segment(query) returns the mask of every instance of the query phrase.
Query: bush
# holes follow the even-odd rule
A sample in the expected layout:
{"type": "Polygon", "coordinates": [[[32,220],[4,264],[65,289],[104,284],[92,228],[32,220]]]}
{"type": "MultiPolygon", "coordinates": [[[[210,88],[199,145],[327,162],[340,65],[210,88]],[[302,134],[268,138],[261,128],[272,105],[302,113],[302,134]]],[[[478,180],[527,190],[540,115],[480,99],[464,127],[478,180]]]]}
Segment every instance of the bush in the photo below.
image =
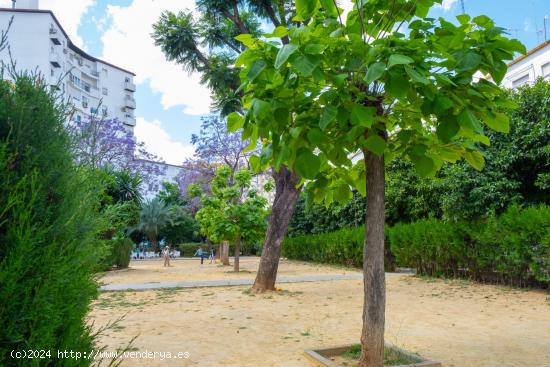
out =
{"type": "Polygon", "coordinates": [[[70,141],[64,126],[65,116],[40,79],[27,76],[18,76],[15,83],[0,79],[0,330],[0,366],[41,365],[88,366],[91,362],[85,359],[76,360],[58,359],[56,350],[91,351],[94,347],[94,338],[86,321],[90,303],[97,294],[98,286],[93,277],[98,267],[98,258],[95,253],[99,223],[96,210],[98,206],[96,186],[87,173],[76,168],[70,153],[70,141]],[[51,358],[19,360],[10,359],[10,350],[51,350],[51,358]]]}
{"type": "Polygon", "coordinates": [[[128,268],[130,261],[130,256],[132,251],[134,247],[134,244],[132,240],[125,238],[121,238],[119,239],[109,240],[105,242],[108,249],[107,255],[103,261],[103,266],[104,270],[108,270],[115,266],[120,269],[128,268]]]}
{"type": "MultiPolygon", "coordinates": [[[[286,238],[283,245],[283,256],[292,259],[358,267],[362,267],[363,258],[364,226],[361,227],[352,229],[343,229],[334,232],[286,238]]],[[[393,256],[386,245],[385,267],[388,271],[393,270],[394,266],[393,256]]]]}
{"type": "Polygon", "coordinates": [[[422,274],[437,276],[464,276],[477,280],[503,283],[520,286],[533,285],[550,285],[550,207],[544,206],[521,209],[514,205],[499,217],[492,217],[482,222],[471,222],[453,223],[434,220],[425,220],[410,224],[395,225],[388,232],[390,245],[399,265],[414,267],[422,274]]]}

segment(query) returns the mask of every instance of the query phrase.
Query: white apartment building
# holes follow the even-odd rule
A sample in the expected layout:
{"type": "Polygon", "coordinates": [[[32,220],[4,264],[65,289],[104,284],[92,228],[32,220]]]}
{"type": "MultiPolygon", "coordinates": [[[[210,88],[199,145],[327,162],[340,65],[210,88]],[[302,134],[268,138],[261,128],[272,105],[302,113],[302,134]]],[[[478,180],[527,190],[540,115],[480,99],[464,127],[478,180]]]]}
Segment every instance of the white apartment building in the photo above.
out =
{"type": "MultiPolygon", "coordinates": [[[[136,122],[134,112],[136,105],[134,97],[136,87],[133,81],[135,74],[131,72],[90,55],[73,44],[52,11],[39,9],[37,0],[17,0],[14,4],[14,8],[0,8],[0,29],[6,29],[12,16],[13,22],[8,35],[8,41],[12,58],[16,63],[17,71],[27,70],[31,71],[38,70],[45,78],[46,83],[62,92],[65,99],[69,99],[75,108],[75,112],[72,118],[77,121],[91,115],[103,118],[117,119],[123,122],[132,132],[136,122]]],[[[0,60],[6,63],[10,61],[7,49],[0,56],[0,60]]]]}
{"type": "Polygon", "coordinates": [[[537,79],[542,78],[550,81],[550,41],[546,41],[513,61],[509,64],[507,73],[502,83],[503,86],[507,88],[517,88],[523,85],[534,83],[537,79]]]}

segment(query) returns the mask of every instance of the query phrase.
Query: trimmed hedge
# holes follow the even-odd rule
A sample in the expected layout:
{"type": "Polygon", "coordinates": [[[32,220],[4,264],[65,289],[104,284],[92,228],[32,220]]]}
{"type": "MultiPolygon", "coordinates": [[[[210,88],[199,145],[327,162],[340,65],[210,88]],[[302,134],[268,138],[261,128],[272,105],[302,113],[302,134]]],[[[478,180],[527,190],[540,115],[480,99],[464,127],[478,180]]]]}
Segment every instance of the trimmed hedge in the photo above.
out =
{"type": "MultiPolygon", "coordinates": [[[[364,226],[360,227],[351,229],[342,229],[334,232],[285,238],[282,251],[283,256],[292,259],[357,267],[362,267],[363,258],[364,226]]],[[[388,272],[395,268],[395,264],[393,256],[387,245],[386,247],[385,262],[385,267],[388,272]]]]}
{"type": "Polygon", "coordinates": [[[464,276],[477,280],[503,283],[520,286],[550,284],[550,206],[524,208],[512,207],[499,217],[492,217],[483,222],[473,223],[451,223],[434,220],[425,220],[410,224],[399,224],[390,229],[388,235],[392,251],[395,255],[398,264],[417,268],[419,273],[434,276],[464,276]]]}
{"type": "MultiPolygon", "coordinates": [[[[492,217],[482,222],[446,222],[439,220],[424,220],[410,224],[399,224],[386,229],[386,269],[391,270],[394,266],[413,267],[421,274],[433,276],[466,277],[476,280],[494,282],[520,286],[536,285],[545,287],[550,285],[550,206],[522,208],[512,207],[499,217],[492,217]]],[[[286,238],[283,247],[283,256],[293,259],[358,267],[362,266],[364,227],[352,229],[345,229],[334,232],[286,238]]]]}

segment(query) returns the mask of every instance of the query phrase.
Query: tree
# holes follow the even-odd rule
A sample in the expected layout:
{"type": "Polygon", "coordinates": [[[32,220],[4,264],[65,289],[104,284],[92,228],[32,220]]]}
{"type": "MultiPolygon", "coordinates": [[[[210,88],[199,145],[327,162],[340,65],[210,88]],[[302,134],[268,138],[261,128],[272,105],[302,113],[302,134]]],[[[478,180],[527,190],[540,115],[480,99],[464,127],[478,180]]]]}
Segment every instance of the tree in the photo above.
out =
{"type": "Polygon", "coordinates": [[[289,30],[277,27],[273,34],[289,37],[289,43],[280,45],[247,35],[239,37],[248,47],[235,64],[240,67],[245,95],[242,102],[247,112],[244,116],[231,115],[232,126],[248,133],[271,138],[264,144],[261,156],[254,160],[257,169],[269,164],[286,165],[308,180],[307,187],[319,201],[349,201],[352,187],[366,195],[365,237],[363,269],[364,277],[364,300],[360,366],[383,367],[384,349],[385,295],[384,251],[385,164],[395,156],[403,156],[411,161],[421,176],[434,175],[446,161],[453,163],[463,158],[479,171],[485,163],[479,144],[490,144],[484,132],[484,125],[496,131],[509,132],[509,119],[500,109],[511,105],[496,84],[473,75],[490,75],[497,84],[501,82],[507,70],[506,61],[513,59],[515,51],[526,52],[520,41],[507,39],[487,16],[472,18],[467,15],[458,16],[458,25],[439,19],[428,18],[427,13],[437,0],[356,1],[344,24],[334,1],[306,0],[296,3],[297,19],[307,25],[289,30]],[[408,36],[398,31],[406,22],[409,30],[408,36]],[[363,153],[356,163],[357,152],[363,153]]]}
{"type": "MultiPolygon", "coordinates": [[[[239,260],[241,241],[249,242],[256,241],[264,235],[266,225],[265,218],[268,214],[266,208],[267,200],[258,195],[257,191],[251,188],[251,172],[245,168],[240,170],[232,177],[231,167],[224,166],[219,169],[211,186],[212,194],[202,194],[201,199],[202,208],[198,211],[196,216],[202,231],[211,241],[219,243],[226,241],[235,243],[235,250],[234,271],[239,271],[239,260]]],[[[199,195],[200,191],[196,185],[194,191],[195,195],[199,195]]],[[[227,248],[222,251],[227,252],[227,248]]]]}
{"type": "MultiPolygon", "coordinates": [[[[212,91],[214,109],[224,116],[234,111],[242,111],[239,72],[233,65],[238,56],[247,48],[248,44],[235,40],[242,34],[253,36],[259,36],[261,21],[270,22],[275,27],[285,27],[301,23],[292,21],[295,14],[294,2],[285,0],[272,1],[258,0],[233,0],[229,1],[209,0],[201,0],[197,2],[200,17],[197,21],[191,12],[181,12],[177,14],[170,12],[164,12],[154,28],[153,37],[157,45],[161,47],[167,58],[184,66],[187,71],[201,73],[203,83],[209,86],[212,91]],[[202,52],[206,47],[210,53],[202,52]]],[[[275,182],[275,197],[266,235],[260,264],[253,289],[259,292],[275,289],[275,284],[282,243],[285,236],[301,190],[301,177],[284,165],[278,165],[276,169],[270,170],[275,182]]],[[[243,138],[255,142],[259,136],[243,131],[243,138]]],[[[282,42],[288,42],[286,35],[282,33],[282,42]]],[[[230,128],[232,121],[226,122],[230,128]]],[[[258,68],[251,75],[262,69],[258,68]]]]}
{"type": "Polygon", "coordinates": [[[154,192],[158,190],[160,183],[160,179],[166,171],[166,167],[153,162],[162,162],[157,156],[147,151],[144,142],[138,142],[132,132],[120,121],[116,119],[100,119],[91,115],[90,118],[79,121],[71,121],[68,127],[73,139],[73,155],[79,164],[93,170],[111,167],[120,170],[127,170],[134,174],[139,173],[142,180],[142,189],[146,192],[154,192]]]}
{"type": "Polygon", "coordinates": [[[198,240],[199,225],[192,215],[187,201],[182,194],[177,183],[165,182],[163,184],[163,189],[157,194],[157,198],[159,199],[167,205],[173,207],[173,223],[167,225],[160,230],[160,237],[164,238],[170,244],[186,242],[193,242],[198,240]]]}
{"type": "Polygon", "coordinates": [[[138,231],[146,235],[151,242],[153,251],[158,251],[158,240],[160,231],[167,226],[173,224],[173,208],[166,205],[163,201],[158,198],[154,198],[154,199],[147,201],[142,205],[139,222],[136,227],[133,228],[133,231],[138,231]]]}

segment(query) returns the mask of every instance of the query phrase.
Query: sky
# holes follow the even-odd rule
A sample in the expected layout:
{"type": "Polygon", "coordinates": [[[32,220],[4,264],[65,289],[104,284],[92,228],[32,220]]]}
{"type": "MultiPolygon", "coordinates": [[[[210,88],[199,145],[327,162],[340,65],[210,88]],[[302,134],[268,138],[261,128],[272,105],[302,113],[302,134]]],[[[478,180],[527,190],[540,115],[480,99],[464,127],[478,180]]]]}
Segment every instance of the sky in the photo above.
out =
{"type": "MultiPolygon", "coordinates": [[[[134,135],[148,146],[149,150],[171,164],[180,164],[195,153],[190,141],[191,135],[199,132],[201,116],[209,115],[210,98],[208,89],[200,84],[199,75],[187,73],[179,66],[167,61],[151,39],[152,26],[158,19],[162,11],[195,10],[195,0],[39,0],[40,8],[52,10],[74,43],[92,55],[126,69],[133,71],[136,75],[137,90],[135,95],[137,107],[135,111],[137,122],[134,135]]],[[[511,36],[520,40],[530,49],[544,41],[544,16],[550,16],[550,0],[464,0],[465,11],[473,16],[483,14],[493,18],[498,26],[508,29],[511,36]]],[[[461,0],[443,0],[443,4],[432,9],[431,16],[452,19],[462,13],[461,0]]],[[[0,0],[0,7],[11,7],[11,0],[0,0]]],[[[347,9],[350,4],[349,0],[340,0],[341,6],[347,9]]],[[[550,20],[547,20],[548,37],[550,40],[550,20]]]]}

